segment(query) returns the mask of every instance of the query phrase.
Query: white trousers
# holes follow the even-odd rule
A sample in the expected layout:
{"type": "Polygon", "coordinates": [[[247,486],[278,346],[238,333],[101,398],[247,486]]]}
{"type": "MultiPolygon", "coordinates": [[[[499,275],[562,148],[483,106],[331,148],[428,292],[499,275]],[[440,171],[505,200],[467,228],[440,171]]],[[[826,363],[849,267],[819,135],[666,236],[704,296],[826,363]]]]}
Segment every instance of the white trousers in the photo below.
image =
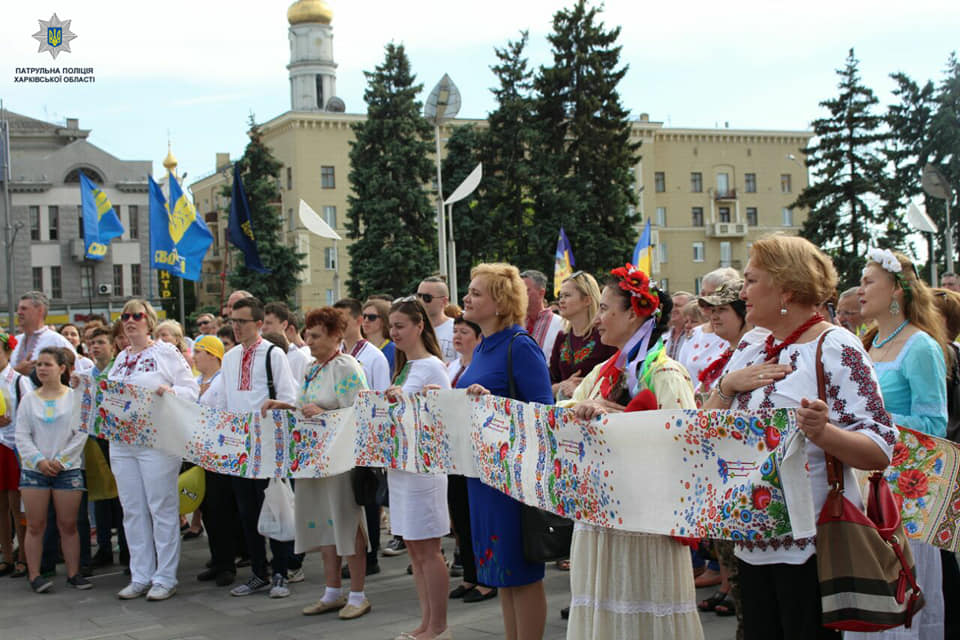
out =
{"type": "Polygon", "coordinates": [[[156,450],[112,442],[110,448],[111,467],[116,479],[119,497],[123,510],[123,524],[129,548],[131,581],[142,584],[156,584],[170,589],[177,585],[176,575],[179,561],[180,543],[178,479],[181,459],[156,450]]]}

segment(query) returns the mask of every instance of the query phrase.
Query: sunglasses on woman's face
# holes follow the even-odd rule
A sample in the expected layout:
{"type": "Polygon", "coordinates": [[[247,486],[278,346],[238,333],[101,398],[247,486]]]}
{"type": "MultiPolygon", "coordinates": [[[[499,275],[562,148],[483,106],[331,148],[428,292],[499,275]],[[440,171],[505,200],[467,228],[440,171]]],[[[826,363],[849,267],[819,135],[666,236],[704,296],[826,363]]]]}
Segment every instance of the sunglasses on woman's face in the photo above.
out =
{"type": "Polygon", "coordinates": [[[125,322],[131,320],[138,322],[144,319],[147,315],[143,312],[135,312],[131,313],[125,312],[120,315],[121,321],[125,322]]]}
{"type": "Polygon", "coordinates": [[[379,314],[362,314],[362,318],[370,322],[374,322],[380,319],[380,318],[379,314]]]}

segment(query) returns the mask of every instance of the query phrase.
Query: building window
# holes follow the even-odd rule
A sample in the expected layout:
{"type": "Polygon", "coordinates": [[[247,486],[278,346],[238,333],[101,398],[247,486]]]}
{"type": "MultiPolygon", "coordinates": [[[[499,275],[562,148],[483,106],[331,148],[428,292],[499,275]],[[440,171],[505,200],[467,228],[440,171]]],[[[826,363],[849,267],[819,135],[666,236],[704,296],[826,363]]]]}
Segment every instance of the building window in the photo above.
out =
{"type": "Polygon", "coordinates": [[[49,238],[51,241],[58,240],[59,234],[59,206],[48,206],[48,226],[49,238]]]}
{"type": "Polygon", "coordinates": [[[211,245],[212,249],[212,256],[216,257],[220,255],[220,237],[217,225],[213,224],[207,224],[213,238],[213,241],[211,245]]]}
{"type": "Polygon", "coordinates": [[[324,249],[324,266],[326,269],[335,270],[337,266],[336,263],[336,249],[332,247],[328,247],[324,249]]]}
{"type": "Polygon", "coordinates": [[[38,291],[44,291],[43,282],[43,267],[33,267],[32,272],[33,290],[38,291]]]}
{"type": "Polygon", "coordinates": [[[62,273],[61,266],[55,266],[57,265],[51,267],[51,297],[55,299],[63,297],[62,290],[62,273]]]}
{"type": "Polygon", "coordinates": [[[691,172],[691,192],[696,193],[701,193],[703,190],[703,186],[702,173],[698,172],[691,172]]]}
{"type": "Polygon", "coordinates": [[[131,296],[138,297],[142,295],[141,280],[141,265],[137,264],[130,264],[131,274],[131,290],[130,292],[131,296]]]}
{"type": "Polygon", "coordinates": [[[324,220],[331,228],[335,229],[337,226],[337,215],[336,206],[323,206],[323,216],[324,220]]]}
{"type": "Polygon", "coordinates": [[[124,296],[123,277],[123,265],[115,264],[113,267],[113,296],[124,296]]]}
{"type": "Polygon", "coordinates": [[[746,207],[746,218],[748,226],[758,226],[758,215],[756,207],[746,207]]]}
{"type": "Polygon", "coordinates": [[[750,193],[756,193],[756,173],[745,173],[745,192],[750,193]]]}
{"type": "Polygon", "coordinates": [[[665,192],[665,172],[655,172],[654,180],[655,184],[655,192],[661,193],[665,192]]]}
{"type": "Polygon", "coordinates": [[[792,189],[791,178],[791,174],[781,174],[780,179],[781,193],[791,193],[792,189]]]}
{"type": "Polygon", "coordinates": [[[287,166],[286,171],[286,178],[287,190],[292,190],[292,168],[287,166]]]}
{"type": "Polygon", "coordinates": [[[696,277],[694,283],[694,291],[695,295],[700,295],[702,288],[702,277],[696,277]]]}
{"type": "Polygon", "coordinates": [[[331,189],[335,188],[335,175],[333,166],[321,166],[321,187],[325,189],[331,189]]]}
{"type": "Polygon", "coordinates": [[[704,222],[703,207],[692,207],[692,226],[697,227],[704,227],[704,222]]]}
{"type": "Polygon", "coordinates": [[[77,205],[77,214],[79,234],[78,234],[81,239],[85,239],[82,205],[77,205]]]}
{"type": "Polygon", "coordinates": [[[660,290],[663,291],[668,292],[669,290],[669,280],[666,278],[664,278],[660,280],[660,290]]]}
{"type": "Polygon", "coordinates": [[[81,296],[85,298],[90,298],[92,295],[92,268],[82,268],[81,275],[81,296]]]}
{"type": "Polygon", "coordinates": [[[791,208],[784,207],[782,210],[782,225],[785,227],[789,227],[793,226],[793,212],[791,208]]]}
{"type": "Polygon", "coordinates": [[[720,244],[720,267],[730,267],[732,259],[732,249],[730,241],[722,241],[720,244]]]}
{"type": "Polygon", "coordinates": [[[40,241],[40,206],[29,206],[30,230],[31,241],[40,241]]]}
{"type": "Polygon", "coordinates": [[[128,205],[128,229],[129,239],[134,240],[139,239],[139,212],[138,205],[128,205]]]}
{"type": "Polygon", "coordinates": [[[666,207],[657,207],[656,210],[655,220],[655,224],[660,227],[666,227],[666,207]]]}
{"type": "Polygon", "coordinates": [[[705,258],[704,253],[704,243],[700,241],[692,243],[693,253],[693,262],[704,262],[705,258]]]}
{"type": "Polygon", "coordinates": [[[716,175],[716,179],[717,193],[720,195],[730,195],[729,174],[727,173],[719,173],[716,175]]]}
{"type": "Polygon", "coordinates": [[[327,306],[332,306],[335,302],[335,293],[333,289],[326,289],[326,302],[327,306]]]}
{"type": "Polygon", "coordinates": [[[296,222],[295,218],[294,209],[292,208],[288,208],[288,230],[291,231],[295,230],[296,226],[296,222]]]}
{"type": "Polygon", "coordinates": [[[719,222],[723,223],[727,223],[731,222],[730,207],[718,207],[719,222]]]}
{"type": "Polygon", "coordinates": [[[658,261],[661,263],[668,263],[668,250],[666,242],[661,242],[657,244],[658,250],[658,261]]]}

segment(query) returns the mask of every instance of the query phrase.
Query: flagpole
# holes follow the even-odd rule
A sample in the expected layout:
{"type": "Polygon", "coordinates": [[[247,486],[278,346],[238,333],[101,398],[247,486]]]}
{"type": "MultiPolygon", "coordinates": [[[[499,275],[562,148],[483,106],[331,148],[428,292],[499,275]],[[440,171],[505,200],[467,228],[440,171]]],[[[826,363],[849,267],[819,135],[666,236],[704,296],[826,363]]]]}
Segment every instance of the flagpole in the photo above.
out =
{"type": "Polygon", "coordinates": [[[9,123],[6,118],[5,110],[0,101],[0,125],[2,125],[2,137],[0,137],[0,143],[3,147],[0,151],[0,157],[3,161],[2,174],[0,178],[3,182],[4,224],[4,238],[6,282],[8,317],[7,331],[12,334],[15,330],[14,320],[15,316],[14,303],[15,295],[13,271],[14,267],[13,244],[16,233],[13,231],[12,214],[12,208],[9,189],[9,181],[12,174],[10,165],[11,163],[9,137],[9,123]]]}

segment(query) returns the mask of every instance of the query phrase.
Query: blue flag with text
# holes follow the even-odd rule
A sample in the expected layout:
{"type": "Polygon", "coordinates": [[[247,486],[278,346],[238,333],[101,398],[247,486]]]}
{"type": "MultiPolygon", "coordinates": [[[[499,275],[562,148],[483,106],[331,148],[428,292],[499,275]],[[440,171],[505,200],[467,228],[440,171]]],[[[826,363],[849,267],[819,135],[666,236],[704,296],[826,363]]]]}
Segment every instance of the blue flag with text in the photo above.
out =
{"type": "Polygon", "coordinates": [[[168,204],[160,187],[150,176],[149,180],[150,236],[151,263],[154,269],[164,270],[184,279],[195,281],[200,279],[203,258],[213,241],[212,233],[184,194],[177,180],[172,174],[168,174],[172,207],[168,204]]]}
{"type": "Polygon", "coordinates": [[[85,258],[95,260],[102,260],[106,254],[108,246],[113,239],[123,234],[124,228],[113,206],[103,191],[80,171],[80,179],[83,233],[85,252],[85,258]]]}
{"type": "Polygon", "coordinates": [[[270,273],[270,269],[266,268],[261,262],[257,248],[251,220],[249,205],[243,185],[239,168],[239,163],[235,163],[232,188],[231,206],[228,225],[229,239],[243,254],[246,268],[261,273],[270,273]]]}

